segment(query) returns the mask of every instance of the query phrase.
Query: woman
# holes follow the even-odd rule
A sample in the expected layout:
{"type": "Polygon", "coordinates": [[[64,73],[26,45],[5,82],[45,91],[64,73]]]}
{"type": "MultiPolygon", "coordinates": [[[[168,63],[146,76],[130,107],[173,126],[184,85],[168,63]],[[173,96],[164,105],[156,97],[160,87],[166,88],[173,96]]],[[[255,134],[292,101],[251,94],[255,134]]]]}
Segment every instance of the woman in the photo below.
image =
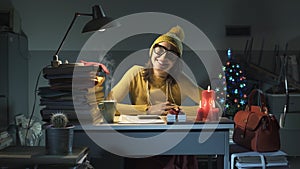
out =
{"type": "Polygon", "coordinates": [[[189,115],[195,116],[197,111],[197,106],[180,106],[182,101],[189,97],[192,100],[197,104],[199,103],[202,89],[195,83],[184,73],[182,71],[182,57],[183,47],[182,42],[184,38],[184,33],[181,27],[177,26],[170,29],[170,31],[158,37],[151,46],[149,53],[149,60],[145,67],[139,66],[134,66],[128,70],[118,84],[114,87],[110,93],[109,98],[117,100],[119,104],[118,103],[117,110],[123,114],[156,114],[160,115],[165,113],[169,109],[179,106],[182,111],[189,115]],[[121,104],[120,102],[124,99],[128,93],[132,105],[121,104]]]}
{"type": "MultiPolygon", "coordinates": [[[[109,98],[117,100],[118,103],[117,108],[120,113],[125,114],[155,114],[159,115],[164,114],[170,109],[180,107],[181,111],[191,116],[195,116],[197,111],[198,106],[185,106],[181,106],[182,101],[188,97],[195,102],[196,105],[199,103],[202,89],[195,83],[184,73],[182,71],[182,57],[183,47],[182,42],[184,38],[184,33],[181,27],[177,26],[170,29],[170,31],[158,37],[151,46],[149,53],[149,60],[145,67],[139,66],[134,66],[128,70],[118,84],[114,87],[110,93],[109,98]],[[120,104],[128,93],[132,105],[120,104]]],[[[154,157],[139,159],[127,159],[126,164],[126,168],[144,168],[166,169],[170,168],[191,169],[198,169],[197,161],[194,156],[154,156],[154,157]]]]}

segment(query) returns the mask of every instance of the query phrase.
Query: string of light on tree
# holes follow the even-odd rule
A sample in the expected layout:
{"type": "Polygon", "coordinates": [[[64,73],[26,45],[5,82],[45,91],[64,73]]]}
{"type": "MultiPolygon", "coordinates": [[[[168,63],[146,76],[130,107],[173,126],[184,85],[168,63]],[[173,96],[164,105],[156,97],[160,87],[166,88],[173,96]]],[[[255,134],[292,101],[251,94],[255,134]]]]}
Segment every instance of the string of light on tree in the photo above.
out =
{"type": "Polygon", "coordinates": [[[226,115],[233,116],[239,110],[244,109],[244,108],[247,103],[247,97],[246,93],[247,89],[246,84],[246,78],[244,74],[245,74],[241,67],[238,63],[233,60],[231,56],[232,54],[230,48],[227,52],[228,59],[226,62],[225,66],[223,66],[224,76],[222,76],[221,72],[216,82],[222,84],[220,85],[215,85],[218,86],[227,86],[222,88],[220,87],[216,87],[215,92],[216,90],[216,100],[222,104],[226,103],[225,104],[224,110],[226,115]],[[226,97],[224,97],[225,95],[226,93],[226,97]]]}

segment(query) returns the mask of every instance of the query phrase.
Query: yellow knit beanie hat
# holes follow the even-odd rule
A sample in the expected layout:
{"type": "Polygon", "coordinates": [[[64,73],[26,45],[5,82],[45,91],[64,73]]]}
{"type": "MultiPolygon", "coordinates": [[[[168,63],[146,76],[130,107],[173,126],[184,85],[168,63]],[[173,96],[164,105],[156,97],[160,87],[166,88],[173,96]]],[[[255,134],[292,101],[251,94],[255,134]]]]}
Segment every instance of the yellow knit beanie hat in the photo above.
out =
{"type": "Polygon", "coordinates": [[[166,33],[160,36],[155,40],[151,46],[149,53],[150,55],[151,56],[153,49],[154,46],[159,43],[163,42],[167,42],[174,46],[177,50],[179,54],[179,57],[183,56],[182,55],[183,47],[182,42],[184,39],[184,33],[183,29],[179,26],[178,25],[174,27],[173,27],[166,33]]]}

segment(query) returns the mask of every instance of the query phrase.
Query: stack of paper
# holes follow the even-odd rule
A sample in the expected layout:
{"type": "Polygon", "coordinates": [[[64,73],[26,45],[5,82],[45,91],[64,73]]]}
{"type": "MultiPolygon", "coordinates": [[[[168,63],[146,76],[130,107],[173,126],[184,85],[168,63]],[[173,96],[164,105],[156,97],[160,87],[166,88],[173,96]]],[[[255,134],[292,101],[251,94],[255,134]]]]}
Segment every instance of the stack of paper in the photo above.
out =
{"type": "Polygon", "coordinates": [[[78,115],[80,114],[88,119],[91,119],[91,114],[97,114],[98,108],[98,103],[104,99],[104,94],[102,85],[105,79],[102,77],[98,76],[99,70],[99,66],[81,66],[70,64],[71,65],[65,64],[58,67],[47,67],[43,69],[43,74],[44,78],[48,79],[49,86],[39,87],[40,105],[44,106],[41,112],[43,122],[44,121],[49,121],[50,117],[53,113],[61,112],[65,113],[68,117],[70,121],[78,121],[78,115]]]}
{"type": "Polygon", "coordinates": [[[264,165],[268,167],[274,167],[279,166],[283,168],[285,168],[285,166],[288,166],[288,161],[285,153],[281,151],[275,151],[277,152],[273,152],[259,153],[264,156],[265,162],[265,164],[262,164],[261,157],[257,155],[258,156],[248,155],[238,156],[237,158],[236,167],[240,168],[251,167],[260,167],[264,165]]]}
{"type": "Polygon", "coordinates": [[[13,139],[11,135],[6,131],[4,131],[0,133],[0,150],[9,146],[13,143],[13,139]]]}

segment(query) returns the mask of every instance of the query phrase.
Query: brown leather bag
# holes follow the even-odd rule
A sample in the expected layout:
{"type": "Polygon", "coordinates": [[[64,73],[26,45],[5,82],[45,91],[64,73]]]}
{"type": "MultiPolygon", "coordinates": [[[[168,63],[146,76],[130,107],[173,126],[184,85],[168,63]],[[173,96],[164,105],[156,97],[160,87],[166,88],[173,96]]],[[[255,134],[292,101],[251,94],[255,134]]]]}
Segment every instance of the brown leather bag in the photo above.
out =
{"type": "Polygon", "coordinates": [[[233,138],[234,142],[251,150],[261,152],[267,152],[276,151],[280,149],[280,144],[279,125],[274,115],[268,114],[264,95],[262,91],[255,89],[250,93],[249,97],[248,105],[245,110],[239,111],[235,114],[234,119],[235,125],[234,129],[233,138]],[[253,106],[251,102],[253,97],[257,91],[259,94],[261,102],[261,106],[253,106]]]}

